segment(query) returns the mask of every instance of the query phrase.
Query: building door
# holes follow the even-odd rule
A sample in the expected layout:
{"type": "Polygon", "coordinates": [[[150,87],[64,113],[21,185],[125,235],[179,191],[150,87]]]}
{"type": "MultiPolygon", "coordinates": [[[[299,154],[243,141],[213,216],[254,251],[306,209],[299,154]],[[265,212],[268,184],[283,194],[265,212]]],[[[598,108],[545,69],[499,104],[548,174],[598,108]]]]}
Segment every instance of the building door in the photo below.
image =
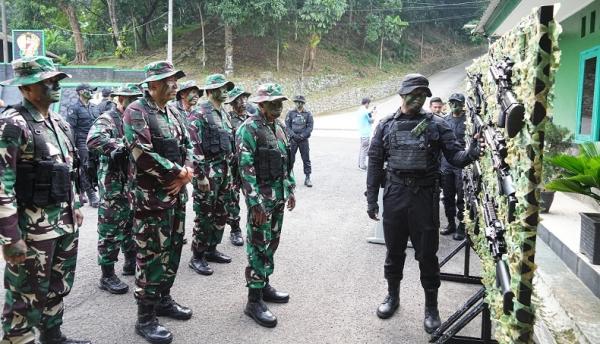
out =
{"type": "Polygon", "coordinates": [[[600,141],[600,134],[599,95],[600,91],[600,46],[580,53],[578,94],[577,103],[577,115],[576,140],[581,141],[600,141]]]}

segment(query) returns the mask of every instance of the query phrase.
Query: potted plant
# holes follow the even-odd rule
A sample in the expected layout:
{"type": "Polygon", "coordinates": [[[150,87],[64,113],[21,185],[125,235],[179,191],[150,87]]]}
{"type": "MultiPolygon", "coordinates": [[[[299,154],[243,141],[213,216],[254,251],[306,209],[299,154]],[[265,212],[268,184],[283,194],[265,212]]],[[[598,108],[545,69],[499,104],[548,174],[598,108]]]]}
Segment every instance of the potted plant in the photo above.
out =
{"type": "MultiPolygon", "coordinates": [[[[584,143],[579,146],[579,156],[574,156],[563,154],[549,159],[550,163],[560,169],[560,176],[556,179],[548,183],[545,187],[550,190],[582,194],[591,197],[600,204],[600,142],[589,143],[584,143]]],[[[581,219],[581,228],[580,251],[590,258],[592,264],[600,264],[600,213],[580,213],[581,219]]]]}
{"type": "MultiPolygon", "coordinates": [[[[551,121],[547,121],[545,126],[544,147],[544,154],[542,178],[542,185],[545,185],[557,178],[560,174],[560,168],[550,163],[551,159],[559,154],[567,151],[571,147],[572,133],[566,128],[555,124],[551,121]]],[[[542,187],[541,194],[541,200],[540,205],[542,213],[548,213],[553,202],[555,191],[542,187]]]]}

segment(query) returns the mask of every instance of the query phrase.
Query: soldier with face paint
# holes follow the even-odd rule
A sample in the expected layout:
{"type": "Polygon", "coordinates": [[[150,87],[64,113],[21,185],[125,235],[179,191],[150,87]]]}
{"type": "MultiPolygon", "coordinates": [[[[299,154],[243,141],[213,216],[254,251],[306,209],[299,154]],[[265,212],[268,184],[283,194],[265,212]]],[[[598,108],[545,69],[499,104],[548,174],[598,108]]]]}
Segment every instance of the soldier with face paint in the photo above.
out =
{"type": "MultiPolygon", "coordinates": [[[[464,239],[465,235],[465,226],[463,222],[465,201],[464,196],[462,169],[452,165],[442,156],[441,172],[442,174],[442,184],[444,209],[448,222],[448,227],[439,233],[443,235],[448,235],[454,233],[453,239],[459,241],[464,239]],[[456,224],[455,218],[458,219],[458,227],[456,224]]],[[[444,118],[447,124],[453,131],[461,148],[466,147],[465,136],[465,125],[466,117],[464,109],[465,101],[464,95],[459,93],[455,93],[450,96],[448,101],[451,111],[444,118]]]]}
{"type": "Polygon", "coordinates": [[[211,185],[206,185],[204,180],[193,180],[193,206],[195,213],[194,236],[192,244],[193,257],[188,265],[200,275],[210,275],[214,272],[207,262],[226,263],[231,263],[231,258],[217,250],[217,245],[221,243],[227,218],[227,212],[225,208],[225,199],[231,185],[231,164],[233,157],[234,134],[229,116],[223,106],[227,96],[227,91],[231,91],[235,87],[233,83],[220,74],[208,75],[203,86],[209,100],[196,106],[188,117],[188,127],[194,143],[197,155],[201,154],[205,157],[196,168],[206,174],[211,185]]]}
{"type": "MultiPolygon", "coordinates": [[[[237,146],[236,148],[236,154],[232,160],[231,169],[232,173],[232,182],[229,193],[226,195],[225,204],[227,212],[227,224],[231,227],[230,236],[230,240],[233,245],[240,246],[244,244],[240,226],[240,191],[241,183],[238,168],[237,146]]],[[[226,103],[230,104],[232,109],[229,113],[234,133],[238,130],[241,125],[250,115],[247,110],[248,106],[248,99],[250,93],[244,91],[243,87],[239,86],[235,86],[232,90],[228,92],[228,99],[226,103]]]]}
{"type": "Polygon", "coordinates": [[[312,167],[310,157],[309,139],[313,129],[313,117],[311,112],[305,109],[306,100],[304,96],[299,95],[294,97],[295,109],[289,111],[285,120],[287,131],[290,138],[291,160],[292,167],[293,167],[297,151],[300,150],[301,157],[303,164],[303,169],[305,176],[304,186],[311,187],[313,186],[310,176],[312,172],[312,167]]]}
{"type": "Polygon", "coordinates": [[[123,275],[135,275],[135,259],[136,251],[132,233],[133,217],[128,196],[131,186],[128,180],[129,152],[125,147],[123,121],[123,114],[127,106],[143,95],[137,85],[129,84],[122,87],[109,95],[113,97],[117,97],[117,103],[116,107],[102,114],[94,123],[89,132],[87,142],[89,150],[100,157],[98,172],[100,203],[98,214],[98,263],[101,267],[102,275],[100,282],[100,288],[114,294],[122,294],[128,291],[129,287],[118,278],[114,271],[114,265],[118,260],[120,248],[125,256],[125,263],[123,267],[123,275]]]}
{"type": "Polygon", "coordinates": [[[200,98],[203,94],[203,90],[200,89],[197,84],[195,80],[188,80],[188,81],[181,83],[179,87],[179,91],[177,92],[175,106],[186,119],[191,111],[197,104],[200,98]]]}
{"type": "Polygon", "coordinates": [[[76,190],[76,180],[78,164],[75,144],[71,128],[58,114],[51,111],[50,106],[59,100],[61,90],[59,81],[70,76],[57,70],[51,60],[45,57],[32,57],[13,60],[12,65],[16,78],[0,83],[0,85],[18,87],[23,97],[21,104],[9,107],[0,117],[0,220],[0,242],[6,263],[4,276],[5,302],[2,314],[2,344],[20,343],[35,344],[34,327],[39,330],[41,344],[82,344],[91,342],[69,339],[62,334],[64,307],[63,299],[68,295],[73,286],[78,250],[78,236],[83,217],[79,209],[81,205],[76,190]]]}
{"type": "Polygon", "coordinates": [[[249,258],[245,273],[248,290],[248,300],[244,313],[254,319],[260,326],[275,327],[278,319],[270,312],[265,302],[284,303],[289,302],[289,294],[277,291],[270,283],[269,279],[274,270],[274,255],[279,244],[286,202],[288,210],[293,210],[295,206],[294,190],[296,185],[291,169],[289,143],[284,127],[278,118],[282,115],[283,101],[289,99],[283,95],[281,85],[269,83],[260,86],[251,101],[259,105],[258,113],[248,118],[237,131],[238,158],[241,181],[248,211],[247,222],[247,240],[246,251],[249,258]]]}
{"type": "Polygon", "coordinates": [[[403,79],[399,94],[402,99],[402,105],[395,113],[381,120],[376,129],[372,139],[369,151],[367,182],[367,212],[370,218],[378,220],[379,207],[377,202],[379,190],[385,180],[385,188],[383,202],[384,211],[383,226],[387,253],[384,268],[384,274],[388,284],[388,294],[377,310],[377,315],[381,318],[389,318],[394,314],[399,305],[400,282],[402,278],[408,238],[412,242],[421,273],[421,284],[425,291],[425,305],[424,328],[427,333],[431,333],[441,325],[438,308],[438,289],[440,285],[440,277],[437,253],[439,242],[439,198],[440,156],[442,152],[449,163],[458,167],[464,167],[479,157],[480,148],[477,140],[473,140],[466,152],[461,148],[453,132],[442,118],[426,112],[422,108],[426,98],[431,95],[428,79],[419,74],[409,74],[403,79]],[[383,167],[387,161],[387,169],[383,167]]]}
{"type": "Polygon", "coordinates": [[[88,133],[93,123],[98,116],[97,110],[94,105],[89,102],[96,88],[86,83],[82,83],[75,88],[79,96],[78,102],[68,109],[66,120],[70,124],[75,136],[75,139],[81,162],[80,176],[81,184],[81,198],[83,202],[89,201],[91,206],[97,208],[99,204],[99,199],[96,193],[88,175],[86,169],[88,167],[89,153],[86,142],[88,133]]]}

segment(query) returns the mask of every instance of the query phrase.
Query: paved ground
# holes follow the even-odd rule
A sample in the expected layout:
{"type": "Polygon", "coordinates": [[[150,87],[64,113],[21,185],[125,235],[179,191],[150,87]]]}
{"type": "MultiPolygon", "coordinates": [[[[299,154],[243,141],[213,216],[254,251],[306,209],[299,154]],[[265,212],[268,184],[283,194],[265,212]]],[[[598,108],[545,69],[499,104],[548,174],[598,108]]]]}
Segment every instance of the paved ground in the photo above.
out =
{"type": "MultiPolygon", "coordinates": [[[[418,267],[409,248],[401,294],[401,307],[396,316],[386,321],[377,318],[374,311],[385,295],[386,285],[383,276],[384,246],[366,243],[365,238],[373,233],[374,223],[366,215],[364,193],[366,174],[356,168],[358,141],[349,131],[317,130],[311,142],[314,171],[312,189],[299,185],[297,192],[297,209],[286,214],[281,244],[276,256],[276,270],[271,283],[278,288],[290,292],[292,298],[288,304],[270,306],[280,322],[275,329],[263,329],[242,313],[246,297],[244,277],[245,258],[244,249],[232,246],[227,239],[219,249],[233,256],[234,261],[227,265],[214,265],[215,275],[208,277],[198,275],[186,266],[191,254],[189,245],[185,246],[179,273],[172,292],[177,301],[194,309],[194,317],[186,322],[162,319],[163,324],[173,331],[176,343],[302,343],[426,343],[428,338],[422,328],[424,297],[420,286],[418,267]]],[[[131,293],[117,296],[98,290],[97,283],[100,273],[96,260],[96,210],[85,206],[86,220],[82,229],[77,274],[73,292],[66,300],[65,332],[71,336],[91,339],[95,343],[146,343],[133,332],[137,309],[131,293]]],[[[440,291],[440,306],[442,318],[447,318],[477,288],[443,281],[440,291]]],[[[439,256],[444,256],[457,243],[442,237],[439,256]]],[[[462,256],[450,262],[444,271],[461,272],[462,256]]],[[[193,211],[188,203],[187,236],[191,234],[193,211]]],[[[465,330],[469,334],[478,334],[476,323],[465,330]]],[[[128,277],[124,280],[132,287],[134,278],[128,277]]],[[[296,165],[296,174],[301,173],[301,163],[296,165]]],[[[352,113],[342,118],[350,121],[352,113]]],[[[298,178],[301,185],[304,178],[298,178]]]]}

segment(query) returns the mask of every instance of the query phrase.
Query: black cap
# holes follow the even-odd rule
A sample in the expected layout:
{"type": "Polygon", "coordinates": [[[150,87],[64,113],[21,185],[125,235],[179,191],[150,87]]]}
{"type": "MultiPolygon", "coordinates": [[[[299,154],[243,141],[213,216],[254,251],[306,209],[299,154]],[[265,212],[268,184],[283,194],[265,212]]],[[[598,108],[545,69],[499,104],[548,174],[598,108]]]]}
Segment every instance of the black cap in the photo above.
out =
{"type": "Polygon", "coordinates": [[[305,97],[302,95],[298,95],[293,98],[294,103],[295,102],[299,102],[306,103],[305,97]]]}
{"type": "Polygon", "coordinates": [[[76,87],[76,91],[86,90],[95,91],[98,89],[96,87],[92,87],[89,83],[81,83],[76,87]]]}
{"type": "Polygon", "coordinates": [[[427,91],[427,96],[430,97],[432,96],[431,90],[429,88],[429,82],[427,78],[420,74],[415,73],[413,74],[407,74],[402,81],[400,89],[398,93],[401,95],[409,94],[416,89],[423,88],[427,91]]]}
{"type": "Polygon", "coordinates": [[[112,91],[110,88],[103,88],[101,92],[102,92],[102,96],[105,97],[109,97],[112,91]]]}
{"type": "Polygon", "coordinates": [[[465,102],[465,98],[463,94],[459,93],[455,93],[450,96],[448,101],[450,102],[453,101],[457,101],[463,103],[465,102]]]}

